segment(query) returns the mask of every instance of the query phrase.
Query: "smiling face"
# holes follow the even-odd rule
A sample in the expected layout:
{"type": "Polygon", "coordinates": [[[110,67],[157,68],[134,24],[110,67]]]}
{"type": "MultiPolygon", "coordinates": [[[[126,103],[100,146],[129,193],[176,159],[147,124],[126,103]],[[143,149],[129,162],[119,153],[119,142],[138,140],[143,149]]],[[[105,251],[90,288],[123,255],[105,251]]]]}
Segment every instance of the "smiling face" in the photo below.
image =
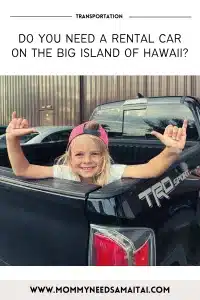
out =
{"type": "Polygon", "coordinates": [[[81,180],[87,182],[92,183],[93,181],[93,177],[101,172],[102,170],[104,159],[103,150],[104,146],[98,138],[91,137],[90,135],[85,134],[77,137],[71,142],[70,149],[70,164],[73,172],[79,175],[81,180]]]}

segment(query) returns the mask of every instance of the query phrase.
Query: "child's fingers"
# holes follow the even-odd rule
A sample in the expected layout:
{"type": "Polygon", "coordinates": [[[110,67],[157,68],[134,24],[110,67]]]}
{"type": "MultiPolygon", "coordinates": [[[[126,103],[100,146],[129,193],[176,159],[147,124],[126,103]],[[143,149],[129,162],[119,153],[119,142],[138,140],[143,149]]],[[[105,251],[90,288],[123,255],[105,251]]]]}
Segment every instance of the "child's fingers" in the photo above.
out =
{"type": "Polygon", "coordinates": [[[33,128],[22,128],[20,129],[16,129],[13,134],[16,136],[22,136],[32,133],[37,131],[33,128]]]}
{"type": "Polygon", "coordinates": [[[173,126],[172,125],[168,125],[167,128],[167,133],[170,138],[173,134],[173,126]]]}
{"type": "Polygon", "coordinates": [[[178,130],[176,138],[178,141],[181,140],[182,135],[183,133],[183,129],[182,128],[178,128],[178,130]]]}
{"type": "Polygon", "coordinates": [[[12,114],[12,120],[18,117],[17,116],[16,111],[15,110],[12,114]]]}
{"type": "Polygon", "coordinates": [[[163,140],[163,135],[156,131],[152,131],[151,134],[158,138],[162,143],[163,140]]]}
{"type": "Polygon", "coordinates": [[[167,134],[168,136],[169,126],[170,125],[166,126],[165,131],[164,129],[164,134],[167,134]]]}
{"type": "Polygon", "coordinates": [[[183,121],[182,130],[182,136],[186,136],[187,135],[187,131],[188,121],[186,120],[183,121]]]}
{"type": "Polygon", "coordinates": [[[23,128],[23,133],[26,134],[30,134],[31,133],[36,132],[35,128],[23,128]]]}
{"type": "Polygon", "coordinates": [[[186,131],[188,125],[188,121],[185,119],[183,122],[182,129],[183,127],[186,131]]]}
{"type": "Polygon", "coordinates": [[[21,126],[22,118],[18,118],[16,122],[16,127],[17,129],[21,128],[21,126]]]}
{"type": "Polygon", "coordinates": [[[32,128],[32,132],[39,132],[35,129],[37,128],[32,128]]]}
{"type": "Polygon", "coordinates": [[[28,122],[26,119],[23,119],[21,123],[20,129],[21,128],[28,128],[29,127],[28,122]]]}
{"type": "Polygon", "coordinates": [[[12,120],[10,124],[10,128],[15,129],[17,128],[17,119],[15,118],[13,119],[12,120]]]}
{"type": "Polygon", "coordinates": [[[177,126],[173,126],[172,133],[173,131],[172,136],[172,137],[175,141],[177,139],[178,129],[178,127],[177,126]]]}
{"type": "Polygon", "coordinates": [[[164,134],[167,134],[168,135],[170,130],[170,126],[172,125],[167,125],[165,128],[164,134]]]}

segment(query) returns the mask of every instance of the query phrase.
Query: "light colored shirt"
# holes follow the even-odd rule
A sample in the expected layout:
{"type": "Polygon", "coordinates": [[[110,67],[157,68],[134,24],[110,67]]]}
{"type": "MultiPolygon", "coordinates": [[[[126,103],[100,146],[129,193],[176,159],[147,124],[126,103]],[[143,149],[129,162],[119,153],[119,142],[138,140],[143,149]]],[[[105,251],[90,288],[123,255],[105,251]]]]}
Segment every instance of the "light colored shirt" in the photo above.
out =
{"type": "MultiPolygon", "coordinates": [[[[69,166],[61,165],[54,165],[53,168],[53,174],[54,178],[67,179],[67,180],[80,181],[79,177],[74,174],[69,166]]],[[[121,179],[122,176],[124,172],[126,165],[118,164],[112,164],[110,168],[108,183],[110,183],[119,179],[121,179]]]]}

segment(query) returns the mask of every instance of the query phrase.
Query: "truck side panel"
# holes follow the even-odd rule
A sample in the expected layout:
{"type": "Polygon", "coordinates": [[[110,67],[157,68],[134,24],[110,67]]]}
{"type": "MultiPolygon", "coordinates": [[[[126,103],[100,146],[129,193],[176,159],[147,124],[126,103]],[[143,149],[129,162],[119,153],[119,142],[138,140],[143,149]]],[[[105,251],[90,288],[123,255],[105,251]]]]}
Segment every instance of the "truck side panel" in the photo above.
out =
{"type": "MultiPolygon", "coordinates": [[[[48,193],[43,191],[26,188],[19,185],[10,184],[4,182],[0,182],[0,259],[2,264],[27,266],[40,265],[44,266],[53,265],[60,266],[66,265],[76,266],[87,265],[88,224],[85,215],[85,198],[66,197],[55,193],[48,193]]],[[[59,190],[59,183],[57,185],[59,190]]]]}

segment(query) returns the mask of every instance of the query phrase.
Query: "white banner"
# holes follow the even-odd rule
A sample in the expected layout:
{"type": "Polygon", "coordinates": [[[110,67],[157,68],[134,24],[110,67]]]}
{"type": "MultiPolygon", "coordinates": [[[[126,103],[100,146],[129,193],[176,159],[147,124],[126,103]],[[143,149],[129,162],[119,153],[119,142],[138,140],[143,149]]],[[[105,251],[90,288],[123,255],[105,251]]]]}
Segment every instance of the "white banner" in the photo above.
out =
{"type": "Polygon", "coordinates": [[[7,300],[13,299],[18,300],[26,300],[33,299],[38,300],[47,298],[52,300],[61,299],[103,299],[126,299],[151,299],[156,300],[162,298],[162,299],[185,300],[191,299],[194,300],[198,300],[200,292],[199,285],[199,281],[150,281],[113,281],[109,282],[103,281],[80,281],[75,283],[74,281],[0,281],[0,295],[2,299],[7,300]]]}
{"type": "Polygon", "coordinates": [[[71,2],[62,0],[56,1],[41,1],[37,0],[28,2],[24,0],[13,1],[8,0],[1,9],[1,23],[0,32],[2,41],[0,51],[1,74],[32,75],[37,74],[92,75],[96,74],[101,75],[150,75],[163,74],[172,75],[177,74],[181,75],[190,74],[196,75],[200,74],[199,67],[199,16],[198,1],[175,1],[170,0],[166,2],[156,0],[150,1],[146,0],[136,1],[127,0],[121,1],[80,1],[76,0],[71,2]]]}

